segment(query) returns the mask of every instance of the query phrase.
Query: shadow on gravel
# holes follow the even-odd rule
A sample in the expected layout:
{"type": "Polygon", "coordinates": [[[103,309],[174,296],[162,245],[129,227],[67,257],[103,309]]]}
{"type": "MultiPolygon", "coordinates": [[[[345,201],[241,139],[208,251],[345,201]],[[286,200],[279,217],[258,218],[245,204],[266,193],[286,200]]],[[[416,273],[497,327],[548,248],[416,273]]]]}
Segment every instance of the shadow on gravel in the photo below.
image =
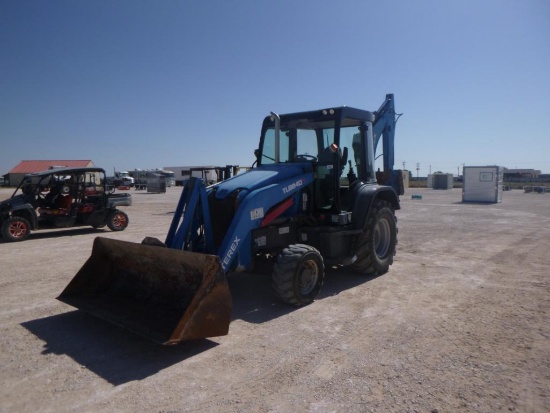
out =
{"type": "Polygon", "coordinates": [[[217,346],[218,344],[207,339],[185,342],[175,346],[161,346],[107,322],[80,311],[71,312],[31,321],[20,324],[25,328],[45,342],[42,354],[49,354],[66,355],[74,360],[79,364],[114,385],[120,385],[131,381],[144,379],[157,373],[162,370],[217,346]]]}
{"type": "MultiPolygon", "coordinates": [[[[275,293],[271,285],[271,274],[270,267],[258,268],[255,273],[241,273],[229,275],[227,278],[233,301],[233,307],[232,320],[240,319],[252,323],[263,323],[290,313],[299,308],[281,302],[275,293]]],[[[365,283],[375,278],[354,274],[350,270],[337,269],[326,269],[324,285],[315,301],[319,301],[339,294],[344,291],[365,283]]]]}
{"type": "Polygon", "coordinates": [[[472,205],[493,206],[498,206],[499,203],[493,202],[488,202],[468,201],[456,201],[458,202],[453,202],[450,204],[455,205],[467,205],[465,206],[472,205]]]}
{"type": "MultiPolygon", "coordinates": [[[[219,344],[207,339],[183,342],[175,346],[162,346],[126,330],[79,310],[21,323],[23,327],[45,342],[42,354],[66,355],[81,365],[114,385],[118,385],[149,377],[168,367],[193,357],[218,345],[219,344]]],[[[233,300],[232,321],[239,319],[252,323],[263,323],[291,313],[298,308],[281,302],[274,292],[271,285],[271,266],[258,269],[255,273],[241,273],[228,276],[228,281],[233,300]]],[[[360,276],[341,269],[327,269],[324,286],[313,305],[347,290],[370,281],[373,277],[360,276]]]]}
{"type": "MultiPolygon", "coordinates": [[[[72,236],[87,235],[96,233],[99,234],[107,232],[112,232],[108,229],[102,229],[90,227],[83,227],[76,229],[71,229],[49,230],[45,232],[32,232],[29,237],[24,243],[29,241],[41,239],[53,239],[63,237],[72,236]]],[[[0,244],[9,242],[0,237],[0,244]]]]}

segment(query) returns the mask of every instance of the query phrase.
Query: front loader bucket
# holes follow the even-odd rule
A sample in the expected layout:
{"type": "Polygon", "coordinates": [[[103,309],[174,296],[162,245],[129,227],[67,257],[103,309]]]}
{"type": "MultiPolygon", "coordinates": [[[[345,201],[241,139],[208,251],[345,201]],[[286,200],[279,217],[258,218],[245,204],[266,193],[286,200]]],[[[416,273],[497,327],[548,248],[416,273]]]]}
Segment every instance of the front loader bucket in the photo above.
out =
{"type": "Polygon", "coordinates": [[[165,344],[175,344],[186,340],[227,335],[231,316],[232,302],[224,272],[217,256],[97,237],[94,242],[92,255],[67,286],[57,299],[65,303],[139,334],[154,341],[165,344]]]}

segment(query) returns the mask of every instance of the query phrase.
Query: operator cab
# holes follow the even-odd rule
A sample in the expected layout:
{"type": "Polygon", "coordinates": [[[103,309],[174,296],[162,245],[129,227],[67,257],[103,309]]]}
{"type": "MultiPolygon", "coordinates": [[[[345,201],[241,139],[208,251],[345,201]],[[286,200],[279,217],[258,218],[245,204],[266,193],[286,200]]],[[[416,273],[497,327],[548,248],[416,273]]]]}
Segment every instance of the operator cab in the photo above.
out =
{"type": "Polygon", "coordinates": [[[317,211],[329,211],[333,213],[339,213],[345,205],[345,195],[353,181],[359,179],[365,182],[375,182],[374,168],[373,128],[374,113],[346,106],[335,108],[281,115],[272,114],[264,119],[260,141],[260,147],[256,152],[258,167],[279,167],[283,164],[302,164],[305,173],[312,169],[315,176],[313,200],[317,211]]]}

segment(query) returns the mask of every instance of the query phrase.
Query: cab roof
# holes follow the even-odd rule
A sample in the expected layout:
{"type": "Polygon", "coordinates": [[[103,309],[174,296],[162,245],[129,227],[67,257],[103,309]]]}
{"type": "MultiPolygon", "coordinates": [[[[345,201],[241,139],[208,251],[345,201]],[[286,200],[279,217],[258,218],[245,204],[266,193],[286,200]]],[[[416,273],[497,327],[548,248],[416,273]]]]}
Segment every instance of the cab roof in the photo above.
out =
{"type": "Polygon", "coordinates": [[[64,174],[66,175],[76,173],[76,174],[81,173],[92,172],[90,173],[99,172],[105,173],[104,168],[94,167],[63,167],[61,168],[54,168],[34,173],[27,174],[26,176],[40,176],[55,175],[64,174]]]}
{"type": "MultiPolygon", "coordinates": [[[[299,112],[284,114],[280,114],[281,122],[290,122],[294,120],[305,119],[314,122],[330,119],[342,118],[349,118],[373,122],[375,118],[374,114],[369,111],[347,106],[343,106],[339,107],[336,107],[316,110],[303,112],[299,112]]],[[[269,115],[266,119],[270,119],[269,115]]]]}

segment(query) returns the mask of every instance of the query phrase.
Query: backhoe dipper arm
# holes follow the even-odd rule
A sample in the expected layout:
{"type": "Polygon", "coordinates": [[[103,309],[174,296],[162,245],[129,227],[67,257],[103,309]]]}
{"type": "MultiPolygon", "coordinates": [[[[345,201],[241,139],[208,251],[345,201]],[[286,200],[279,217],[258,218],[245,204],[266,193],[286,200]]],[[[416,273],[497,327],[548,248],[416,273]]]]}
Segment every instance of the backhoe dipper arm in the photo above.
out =
{"type": "Polygon", "coordinates": [[[382,139],[383,163],[384,171],[392,171],[394,166],[394,147],[395,127],[397,120],[400,115],[397,115],[395,111],[394,96],[393,94],[387,94],[385,100],[378,110],[375,113],[375,120],[373,124],[374,140],[374,146],[375,152],[381,137],[382,139]]]}

